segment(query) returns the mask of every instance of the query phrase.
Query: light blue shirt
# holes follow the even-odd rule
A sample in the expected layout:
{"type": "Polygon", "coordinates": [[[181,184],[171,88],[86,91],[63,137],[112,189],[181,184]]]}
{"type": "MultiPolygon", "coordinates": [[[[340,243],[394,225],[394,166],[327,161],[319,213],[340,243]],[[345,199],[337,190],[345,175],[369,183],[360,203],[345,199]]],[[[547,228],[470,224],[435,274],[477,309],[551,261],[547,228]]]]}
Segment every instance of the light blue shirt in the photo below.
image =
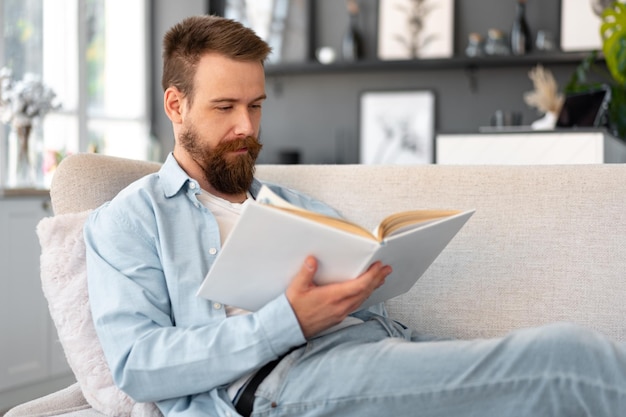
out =
{"type": "MultiPolygon", "coordinates": [[[[165,415],[233,415],[233,408],[226,394],[226,387],[232,382],[306,341],[284,293],[253,314],[226,318],[225,306],[196,296],[197,290],[220,250],[220,234],[216,220],[209,210],[198,201],[199,184],[181,169],[172,154],[159,171],[133,183],[112,200],[93,212],[85,226],[85,233],[89,294],[94,323],[115,382],[121,389],[139,402],[156,402],[165,415]]],[[[270,184],[273,191],[294,204],[326,214],[338,215],[333,209],[294,191],[270,184]]],[[[249,191],[256,196],[262,183],[256,180],[249,191]]],[[[243,263],[246,254],[241,253],[243,263]]]]}

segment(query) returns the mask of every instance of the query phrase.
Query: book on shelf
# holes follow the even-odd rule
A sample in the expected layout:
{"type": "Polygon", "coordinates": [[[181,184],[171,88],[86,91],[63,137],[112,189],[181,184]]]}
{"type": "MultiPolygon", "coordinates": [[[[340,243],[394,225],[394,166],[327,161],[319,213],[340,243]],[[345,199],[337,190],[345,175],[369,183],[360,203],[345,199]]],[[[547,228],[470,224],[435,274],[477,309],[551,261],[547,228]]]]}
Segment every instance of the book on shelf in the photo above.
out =
{"type": "Polygon", "coordinates": [[[249,201],[245,206],[238,221],[198,290],[198,296],[254,312],[282,293],[299,270],[306,256],[311,255],[317,258],[319,267],[314,282],[322,285],[358,277],[376,260],[392,266],[393,270],[386,280],[359,308],[365,308],[407,292],[425,272],[473,214],[475,210],[412,210],[392,214],[384,218],[373,232],[351,221],[309,211],[291,204],[263,186],[255,201],[249,201]]]}

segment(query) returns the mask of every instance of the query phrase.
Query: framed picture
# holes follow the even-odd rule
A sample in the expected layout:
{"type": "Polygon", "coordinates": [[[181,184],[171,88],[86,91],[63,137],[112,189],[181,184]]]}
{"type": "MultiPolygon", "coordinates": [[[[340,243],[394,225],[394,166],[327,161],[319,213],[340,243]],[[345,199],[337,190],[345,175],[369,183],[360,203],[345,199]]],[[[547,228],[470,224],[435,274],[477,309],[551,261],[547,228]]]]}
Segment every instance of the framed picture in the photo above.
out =
{"type": "Polygon", "coordinates": [[[310,0],[224,0],[223,15],[228,18],[236,20],[251,28],[272,47],[272,53],[267,60],[271,63],[290,62],[305,62],[309,56],[310,6],[310,0]]]}
{"type": "Polygon", "coordinates": [[[571,0],[561,0],[561,49],[566,52],[598,50],[602,50],[602,42],[600,32],[601,18],[593,8],[599,8],[598,12],[602,10],[602,1],[596,0],[591,1],[571,0]],[[597,2],[598,6],[594,6],[597,2]]]}
{"type": "Polygon", "coordinates": [[[403,90],[401,91],[371,91],[363,92],[360,97],[359,146],[359,161],[363,164],[429,164],[434,162],[435,110],[435,95],[433,91],[427,90],[403,90]]]}
{"type": "Polygon", "coordinates": [[[408,0],[380,0],[379,5],[378,44],[378,57],[383,60],[395,60],[425,58],[447,58],[453,56],[454,0],[424,0],[420,1],[408,0]]]}

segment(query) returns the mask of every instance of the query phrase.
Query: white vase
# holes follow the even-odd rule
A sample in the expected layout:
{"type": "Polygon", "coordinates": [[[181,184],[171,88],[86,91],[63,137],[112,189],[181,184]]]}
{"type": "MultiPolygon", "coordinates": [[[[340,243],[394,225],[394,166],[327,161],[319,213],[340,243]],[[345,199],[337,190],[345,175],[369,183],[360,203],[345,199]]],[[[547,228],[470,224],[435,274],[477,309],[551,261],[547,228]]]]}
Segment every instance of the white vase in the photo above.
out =
{"type": "Polygon", "coordinates": [[[557,117],[556,113],[552,112],[547,112],[543,117],[535,121],[531,125],[532,129],[537,130],[550,130],[554,129],[555,125],[556,125],[557,117]]]}
{"type": "Polygon", "coordinates": [[[41,122],[38,118],[32,120],[30,124],[11,125],[8,141],[7,187],[11,188],[37,188],[43,186],[43,138],[41,122]]]}

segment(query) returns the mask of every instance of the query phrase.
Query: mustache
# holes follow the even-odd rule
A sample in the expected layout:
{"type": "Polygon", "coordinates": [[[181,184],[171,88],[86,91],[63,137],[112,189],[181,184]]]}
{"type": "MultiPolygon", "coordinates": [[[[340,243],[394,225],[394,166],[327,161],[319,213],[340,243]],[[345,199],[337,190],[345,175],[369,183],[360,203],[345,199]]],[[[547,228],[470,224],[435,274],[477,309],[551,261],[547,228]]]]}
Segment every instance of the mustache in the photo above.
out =
{"type": "Polygon", "coordinates": [[[262,146],[258,139],[252,136],[248,136],[248,137],[231,140],[223,142],[217,145],[216,150],[215,148],[216,153],[228,152],[235,151],[245,148],[249,150],[260,150],[261,146],[262,146]]]}

